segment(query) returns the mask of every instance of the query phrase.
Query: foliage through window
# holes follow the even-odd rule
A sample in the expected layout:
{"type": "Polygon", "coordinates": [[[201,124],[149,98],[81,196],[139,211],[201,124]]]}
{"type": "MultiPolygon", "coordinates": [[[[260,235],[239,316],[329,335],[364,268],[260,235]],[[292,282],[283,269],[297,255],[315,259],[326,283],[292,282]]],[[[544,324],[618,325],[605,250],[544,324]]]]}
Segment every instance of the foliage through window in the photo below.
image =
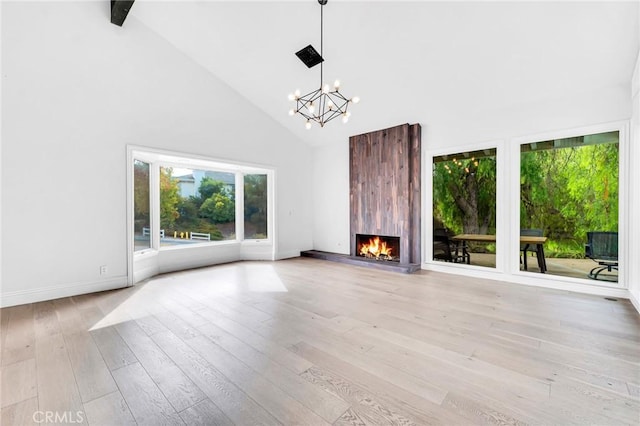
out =
{"type": "Polygon", "coordinates": [[[134,251],[142,251],[151,247],[150,205],[150,175],[149,177],[150,168],[149,164],[138,160],[134,160],[134,188],[133,192],[134,198],[134,251]]]}
{"type": "Polygon", "coordinates": [[[160,167],[160,214],[161,246],[184,244],[199,243],[206,241],[235,240],[236,236],[235,223],[235,174],[223,172],[192,169],[181,169],[179,174],[174,173],[174,169],[170,167],[160,167]]]}
{"type": "Polygon", "coordinates": [[[495,240],[486,242],[458,241],[450,240],[456,234],[469,234],[495,236],[496,230],[496,149],[486,149],[476,151],[451,154],[434,157],[432,166],[433,176],[433,218],[434,242],[434,259],[455,262],[464,261],[483,266],[495,267],[495,240]],[[478,255],[464,256],[463,250],[467,253],[478,255]]]}
{"type": "Polygon", "coordinates": [[[588,259],[584,262],[588,231],[618,232],[618,221],[619,133],[616,131],[591,135],[521,144],[520,197],[520,227],[541,229],[546,237],[545,252],[548,264],[557,265],[557,269],[549,266],[549,274],[585,277],[591,264],[588,259]],[[581,267],[581,261],[587,265],[581,267]]]}
{"type": "Polygon", "coordinates": [[[263,174],[248,174],[244,176],[244,225],[245,239],[265,239],[268,237],[267,228],[267,175],[263,174]]]}

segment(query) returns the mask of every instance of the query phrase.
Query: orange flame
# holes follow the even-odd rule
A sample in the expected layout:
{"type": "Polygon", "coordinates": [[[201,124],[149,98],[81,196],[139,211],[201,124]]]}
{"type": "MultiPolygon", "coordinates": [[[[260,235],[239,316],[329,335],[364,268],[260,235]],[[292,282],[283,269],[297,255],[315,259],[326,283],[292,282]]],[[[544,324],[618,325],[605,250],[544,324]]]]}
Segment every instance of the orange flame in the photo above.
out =
{"type": "Polygon", "coordinates": [[[383,241],[381,242],[379,237],[374,237],[373,239],[369,239],[369,244],[363,243],[360,248],[360,254],[364,256],[370,255],[373,256],[378,257],[382,255],[387,256],[391,256],[392,248],[387,246],[387,242],[383,241]]]}

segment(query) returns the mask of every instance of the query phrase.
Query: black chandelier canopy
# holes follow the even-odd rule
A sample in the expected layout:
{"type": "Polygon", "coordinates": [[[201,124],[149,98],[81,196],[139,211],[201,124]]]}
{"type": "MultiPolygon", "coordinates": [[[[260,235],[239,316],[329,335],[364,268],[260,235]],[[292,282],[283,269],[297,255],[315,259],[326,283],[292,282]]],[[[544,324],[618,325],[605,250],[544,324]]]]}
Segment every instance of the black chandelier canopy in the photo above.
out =
{"type": "Polygon", "coordinates": [[[320,64],[320,84],[318,88],[303,95],[300,90],[296,90],[293,94],[289,94],[289,100],[295,102],[295,107],[288,112],[292,116],[298,114],[306,119],[305,127],[310,130],[313,122],[318,123],[322,128],[327,123],[337,117],[342,117],[343,124],[347,122],[350,116],[349,105],[359,103],[359,98],[356,96],[349,98],[345,97],[340,91],[340,81],[336,80],[332,87],[328,84],[324,83],[323,66],[324,61],[323,54],[323,9],[328,0],[317,0],[321,7],[321,41],[319,54],[311,44],[296,52],[296,56],[309,68],[313,67],[320,64]]]}

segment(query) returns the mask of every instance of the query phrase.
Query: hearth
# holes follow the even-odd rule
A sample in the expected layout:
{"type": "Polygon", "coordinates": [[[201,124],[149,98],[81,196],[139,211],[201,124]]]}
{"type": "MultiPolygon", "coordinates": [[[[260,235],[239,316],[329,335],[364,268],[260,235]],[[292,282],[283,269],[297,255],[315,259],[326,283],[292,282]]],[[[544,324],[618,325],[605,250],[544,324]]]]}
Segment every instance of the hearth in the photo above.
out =
{"type": "Polygon", "coordinates": [[[368,234],[356,234],[356,245],[355,250],[356,256],[358,256],[379,261],[383,261],[400,262],[400,237],[372,235],[368,234]]]}

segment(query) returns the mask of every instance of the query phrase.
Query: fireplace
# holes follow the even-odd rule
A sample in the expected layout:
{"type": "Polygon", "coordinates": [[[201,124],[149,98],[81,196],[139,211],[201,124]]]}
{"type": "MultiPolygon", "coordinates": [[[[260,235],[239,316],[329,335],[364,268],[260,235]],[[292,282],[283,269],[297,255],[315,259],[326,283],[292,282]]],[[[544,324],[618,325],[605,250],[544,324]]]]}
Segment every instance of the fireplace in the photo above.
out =
{"type": "MultiPolygon", "coordinates": [[[[366,262],[368,266],[383,267],[394,267],[398,265],[420,265],[421,259],[420,251],[421,247],[420,233],[421,229],[421,151],[420,147],[421,129],[420,124],[404,124],[399,126],[349,137],[350,170],[350,256],[362,261],[364,256],[380,260],[380,256],[373,255],[367,250],[362,254],[359,246],[363,243],[375,245],[375,241],[369,242],[370,238],[386,238],[387,247],[391,247],[391,256],[395,262],[366,262]],[[363,235],[366,241],[358,241],[363,235]]],[[[391,260],[385,255],[383,260],[391,260]]]]}
{"type": "Polygon", "coordinates": [[[335,261],[374,269],[407,273],[417,272],[421,266],[421,126],[417,124],[404,124],[399,126],[349,137],[350,233],[349,254],[327,252],[316,250],[310,250],[300,253],[304,256],[335,261]]]}
{"type": "Polygon", "coordinates": [[[356,245],[355,250],[356,256],[359,256],[378,261],[385,261],[400,262],[400,237],[384,236],[365,234],[356,234],[356,245]]]}

